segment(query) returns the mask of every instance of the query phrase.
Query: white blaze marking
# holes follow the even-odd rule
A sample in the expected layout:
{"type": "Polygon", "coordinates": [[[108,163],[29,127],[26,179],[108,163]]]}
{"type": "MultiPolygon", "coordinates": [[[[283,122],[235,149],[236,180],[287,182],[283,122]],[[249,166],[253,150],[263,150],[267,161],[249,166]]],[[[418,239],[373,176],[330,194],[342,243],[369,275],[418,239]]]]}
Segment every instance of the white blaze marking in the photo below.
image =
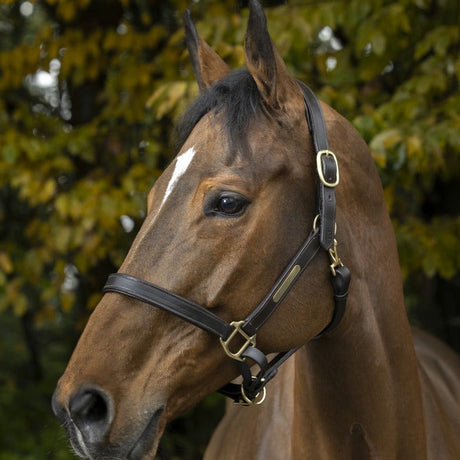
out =
{"type": "Polygon", "coordinates": [[[189,166],[196,152],[192,146],[185,152],[176,158],[175,166],[164,196],[161,204],[160,209],[166,201],[169,196],[172,192],[177,184],[181,176],[185,173],[189,166]]]}

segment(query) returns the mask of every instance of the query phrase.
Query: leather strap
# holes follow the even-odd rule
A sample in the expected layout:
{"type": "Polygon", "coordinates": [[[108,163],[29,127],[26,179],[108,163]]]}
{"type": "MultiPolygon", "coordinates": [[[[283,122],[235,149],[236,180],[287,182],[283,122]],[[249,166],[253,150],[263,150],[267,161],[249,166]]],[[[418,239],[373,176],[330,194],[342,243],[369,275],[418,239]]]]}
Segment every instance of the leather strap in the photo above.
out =
{"type": "Polygon", "coordinates": [[[148,282],[130,275],[119,273],[110,274],[103,289],[103,293],[112,292],[123,294],[164,310],[177,316],[225,340],[235,328],[221,319],[210,311],[201,306],[168,291],[148,282]]]}
{"type": "Polygon", "coordinates": [[[314,339],[319,339],[336,327],[340,322],[345,312],[349,286],[351,278],[350,270],[345,266],[339,266],[335,268],[335,275],[331,276],[331,280],[334,292],[334,298],[335,306],[332,319],[323,331],[317,335],[314,339]]]}
{"type": "MultiPolygon", "coordinates": [[[[177,316],[225,340],[229,337],[235,328],[224,321],[209,310],[189,300],[179,296],[153,284],[133,276],[121,273],[110,274],[103,289],[103,293],[112,292],[123,294],[164,310],[177,316]]],[[[259,329],[270,317],[285,297],[293,284],[314,258],[320,248],[318,232],[313,232],[302,246],[267,295],[246,319],[241,329],[249,336],[255,335],[259,329]]]]}
{"type": "Polygon", "coordinates": [[[291,287],[315,257],[320,248],[318,232],[314,231],[310,235],[306,241],[298,251],[282,274],[266,296],[246,319],[242,327],[243,331],[250,336],[255,335],[260,328],[269,318],[274,312],[288,293],[291,287]]]}
{"type": "MultiPolygon", "coordinates": [[[[327,133],[323,114],[320,103],[311,89],[302,82],[298,81],[304,97],[305,105],[305,111],[314,147],[317,155],[321,152],[329,152],[327,133]]],[[[320,239],[321,245],[326,251],[332,247],[335,233],[335,217],[336,203],[334,187],[327,186],[323,181],[318,180],[318,214],[320,217],[320,239]]],[[[329,184],[335,183],[338,176],[337,164],[333,156],[321,155],[321,161],[322,175],[329,184]]]]}
{"type": "Polygon", "coordinates": [[[253,347],[248,347],[248,353],[244,353],[245,357],[257,363],[261,370],[256,376],[251,375],[251,370],[250,365],[247,360],[240,362],[240,372],[243,378],[242,384],[229,383],[218,390],[218,392],[232,399],[236,403],[240,403],[244,402],[241,392],[241,384],[245,392],[249,399],[254,400],[267,383],[276,376],[279,367],[301,347],[294,348],[286,352],[278,353],[268,364],[266,360],[261,364],[250,349],[253,347]]]}

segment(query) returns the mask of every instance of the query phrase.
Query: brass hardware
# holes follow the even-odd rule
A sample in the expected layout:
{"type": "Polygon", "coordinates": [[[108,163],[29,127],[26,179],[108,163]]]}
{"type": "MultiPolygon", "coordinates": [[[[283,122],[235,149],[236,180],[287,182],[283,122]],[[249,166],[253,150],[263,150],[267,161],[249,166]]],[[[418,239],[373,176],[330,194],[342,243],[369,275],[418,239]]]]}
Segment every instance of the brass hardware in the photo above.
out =
{"type": "Polygon", "coordinates": [[[330,187],[336,187],[339,183],[339,170],[337,158],[333,152],[329,150],[322,150],[318,151],[316,159],[317,165],[317,169],[319,177],[321,181],[325,186],[330,187]],[[329,182],[324,176],[323,170],[321,162],[321,158],[323,155],[330,156],[334,159],[336,166],[336,180],[333,182],[329,182]]]}
{"type": "MultiPolygon", "coordinates": [[[[315,216],[313,223],[313,230],[315,233],[318,229],[318,222],[320,218],[320,216],[319,214],[315,216]]],[[[335,221],[334,226],[334,235],[336,235],[337,231],[337,224],[335,221]]]]}
{"type": "MultiPolygon", "coordinates": [[[[259,405],[263,403],[266,397],[266,387],[263,387],[261,392],[257,393],[254,398],[254,399],[251,400],[245,393],[244,388],[242,383],[241,386],[241,394],[243,398],[244,402],[242,401],[235,404],[237,404],[242,406],[259,405]],[[259,399],[259,395],[261,395],[260,397],[259,399]]],[[[255,376],[251,376],[252,380],[255,380],[256,378],[255,376]]],[[[261,382],[263,382],[266,380],[262,377],[261,382]]]]}
{"type": "Polygon", "coordinates": [[[295,281],[296,277],[301,270],[301,266],[299,265],[295,265],[275,293],[272,298],[274,302],[279,302],[285,293],[289,288],[294,281],[295,281]]]}
{"type": "Polygon", "coordinates": [[[244,321],[234,321],[229,324],[235,328],[226,340],[219,338],[221,344],[226,354],[233,359],[240,361],[244,361],[241,355],[246,349],[249,345],[256,346],[256,335],[250,336],[244,332],[240,327],[246,322],[244,321]],[[239,350],[235,352],[232,352],[229,347],[230,343],[236,335],[238,333],[245,339],[245,343],[241,346],[239,350]]]}
{"type": "Polygon", "coordinates": [[[338,254],[337,250],[337,246],[338,244],[336,239],[334,239],[333,247],[328,250],[331,263],[330,268],[333,275],[334,276],[336,276],[336,271],[335,269],[339,266],[343,266],[343,264],[338,254]]]}
{"type": "Polygon", "coordinates": [[[318,214],[317,214],[314,219],[313,224],[313,230],[315,233],[318,229],[318,220],[320,219],[320,215],[318,214]]]}

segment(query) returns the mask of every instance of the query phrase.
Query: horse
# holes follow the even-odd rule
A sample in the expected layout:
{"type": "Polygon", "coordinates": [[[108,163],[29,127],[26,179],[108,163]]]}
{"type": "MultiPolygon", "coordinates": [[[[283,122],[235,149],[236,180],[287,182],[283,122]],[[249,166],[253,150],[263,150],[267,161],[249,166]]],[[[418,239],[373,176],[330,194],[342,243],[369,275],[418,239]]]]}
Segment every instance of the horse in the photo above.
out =
{"type": "Polygon", "coordinates": [[[245,43],[246,69],[233,71],[198,34],[189,13],[186,17],[186,38],[201,95],[178,123],[179,153],[148,193],[147,216],[118,272],[109,279],[100,302],[92,314],[52,398],[53,411],[67,429],[75,454],[88,459],[116,458],[132,460],[154,458],[166,424],[198,403],[207,395],[220,389],[238,403],[229,405],[206,450],[205,460],[228,459],[460,459],[460,359],[449,348],[424,332],[411,329],[406,316],[395,237],[375,164],[364,141],[348,121],[324,103],[318,103],[311,91],[292,76],[270,38],[261,4],[251,0],[245,43]]]}

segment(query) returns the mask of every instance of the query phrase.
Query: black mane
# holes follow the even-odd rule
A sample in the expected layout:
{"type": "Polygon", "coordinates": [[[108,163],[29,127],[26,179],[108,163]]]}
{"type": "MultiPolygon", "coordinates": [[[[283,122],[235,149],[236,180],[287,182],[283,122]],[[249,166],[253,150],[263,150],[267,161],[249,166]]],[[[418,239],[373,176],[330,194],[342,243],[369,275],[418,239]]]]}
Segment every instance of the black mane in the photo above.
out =
{"type": "Polygon", "coordinates": [[[251,122],[259,114],[263,112],[262,100],[254,80],[247,69],[243,69],[232,72],[202,92],[198,98],[184,113],[176,128],[178,142],[177,146],[179,150],[202,117],[211,112],[215,114],[222,113],[224,117],[226,133],[232,152],[239,151],[245,146],[247,131],[251,122]]]}

